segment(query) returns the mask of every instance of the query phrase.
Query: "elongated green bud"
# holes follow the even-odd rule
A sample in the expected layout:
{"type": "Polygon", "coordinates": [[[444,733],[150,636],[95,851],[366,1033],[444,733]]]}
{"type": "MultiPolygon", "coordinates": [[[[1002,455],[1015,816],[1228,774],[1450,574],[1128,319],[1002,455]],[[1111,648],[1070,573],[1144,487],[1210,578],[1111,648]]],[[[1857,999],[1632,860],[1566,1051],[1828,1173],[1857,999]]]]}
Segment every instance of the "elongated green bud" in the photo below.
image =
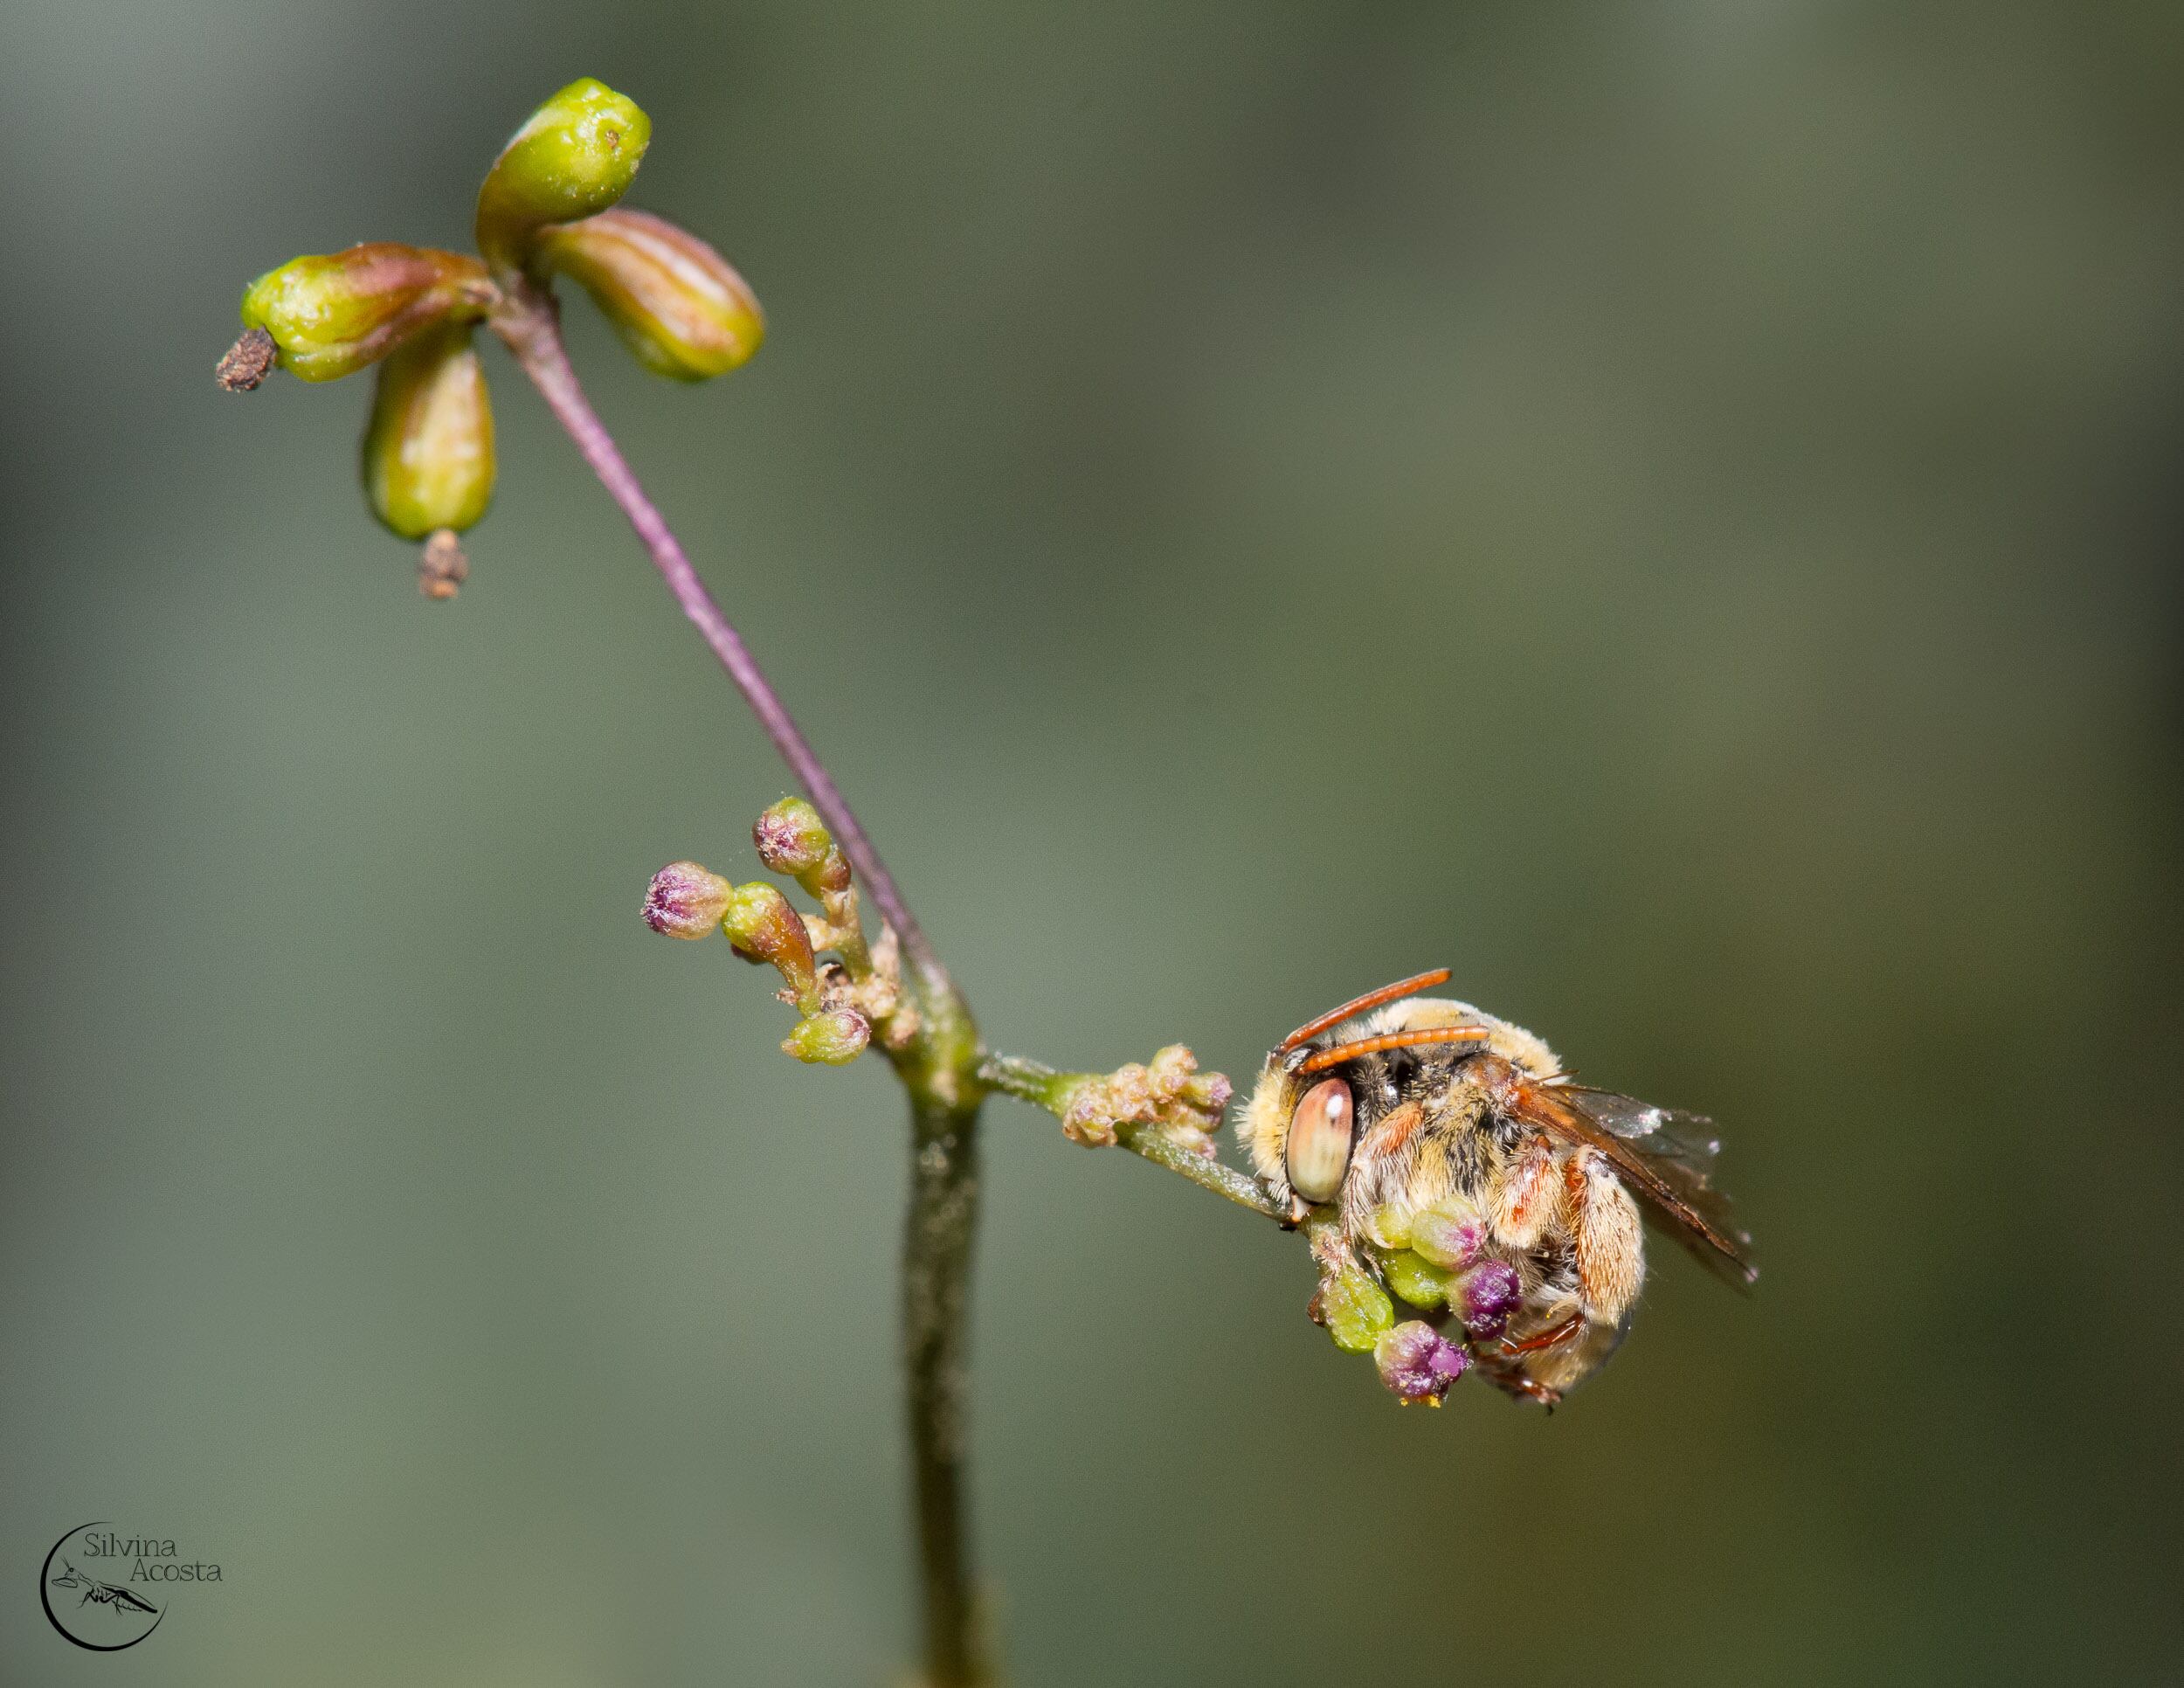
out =
{"type": "Polygon", "coordinates": [[[488,172],[479,196],[475,230],[479,249],[496,273],[520,270],[527,264],[536,233],[543,226],[591,217],[613,205],[628,188],[650,141],[650,119],[634,102],[589,78],[572,82],[545,101],[514,135],[488,172]]]}
{"type": "Polygon", "coordinates": [[[1360,1269],[1351,1266],[1341,1269],[1324,1280],[1315,1300],[1316,1316],[1324,1323],[1337,1346],[1351,1353],[1371,1352],[1380,1334],[1393,1324],[1393,1306],[1386,1294],[1360,1269]]]}
{"type": "Polygon", "coordinates": [[[816,958],[804,921],[778,889],[766,882],[753,882],[734,889],[722,917],[722,928],[736,952],[748,961],[771,963],[778,970],[800,1009],[808,1015],[817,1012],[819,1003],[816,958]]]}
{"type": "Polygon", "coordinates": [[[384,362],[377,373],[374,405],[363,442],[363,474],[372,510],[390,529],[406,539],[421,540],[440,529],[463,531],[481,518],[490,500],[495,473],[493,423],[484,376],[467,324],[449,324],[412,337],[384,362]]]}
{"type": "Polygon", "coordinates": [[[729,372],[751,357],[764,337],[764,319],[756,298],[737,272],[709,245],[671,222],[641,211],[618,207],[579,222],[543,230],[530,260],[536,273],[564,275],[584,287],[639,361],[662,376],[694,383],[729,372]]]}
{"type": "Polygon", "coordinates": [[[245,291],[240,315],[246,329],[265,330],[275,343],[280,364],[307,381],[323,382],[350,374],[387,356],[404,341],[426,329],[450,320],[475,322],[483,316],[494,294],[482,264],[467,255],[392,243],[370,243],[332,254],[302,256],[259,278],[245,291]]]}

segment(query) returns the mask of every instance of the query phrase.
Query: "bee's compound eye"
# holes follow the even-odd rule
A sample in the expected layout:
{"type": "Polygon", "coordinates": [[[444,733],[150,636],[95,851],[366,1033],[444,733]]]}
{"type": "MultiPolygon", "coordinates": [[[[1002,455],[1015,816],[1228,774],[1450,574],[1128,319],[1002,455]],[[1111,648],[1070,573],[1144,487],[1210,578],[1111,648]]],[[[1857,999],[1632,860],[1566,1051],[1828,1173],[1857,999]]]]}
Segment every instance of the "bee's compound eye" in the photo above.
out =
{"type": "Polygon", "coordinates": [[[1351,1156],[1355,1110],[1347,1082],[1338,1077],[1321,1081],[1304,1094],[1293,1113],[1285,1149],[1285,1169],[1290,1186],[1305,1200],[1317,1204],[1331,1200],[1339,1191],[1351,1156]]]}

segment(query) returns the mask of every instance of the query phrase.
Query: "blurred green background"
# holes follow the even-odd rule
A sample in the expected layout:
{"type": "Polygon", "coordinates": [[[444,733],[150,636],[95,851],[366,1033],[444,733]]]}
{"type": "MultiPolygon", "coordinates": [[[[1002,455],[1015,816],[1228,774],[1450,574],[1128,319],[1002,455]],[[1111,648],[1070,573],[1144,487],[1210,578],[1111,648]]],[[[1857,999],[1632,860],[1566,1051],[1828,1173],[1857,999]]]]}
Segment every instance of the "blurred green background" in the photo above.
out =
{"type": "Polygon", "coordinates": [[[9,190],[0,676],[5,755],[0,1679],[9,1684],[668,1685],[893,1681],[913,1629],[893,1316],[905,1135],[884,1069],[803,1070],[773,1052],[787,1020],[722,947],[663,944],[636,918],[647,875],[683,854],[748,877],[748,822],[784,777],[608,504],[494,348],[503,477],[460,603],[427,605],[355,485],[365,383],[224,398],[209,378],[246,279],[294,254],[375,238],[464,245],[478,176],[533,102],[581,73],[638,97],[657,132],[633,200],[714,238],[766,301],[772,338],[747,372],[695,391],[647,378],[578,304],[574,351],[606,417],[837,771],[1002,1048],[1107,1067],[1176,1038],[1241,1074],[1291,1024],[1354,990],[1446,961],[1462,994],[1541,1030],[1590,1078],[1714,1113],[1768,1276],[1745,1303],[1663,1249],[1635,1340],[1552,1420],[1467,1386],[1441,1414],[1400,1413],[1302,1316],[1311,1278],[1297,1243],[1129,1158],[1070,1148],[1044,1116],[996,1103],[976,1305],[976,1523],[1019,1683],[2176,1680],[2180,1643],[2180,737],[2184,736],[2184,10],[2164,3],[928,6],[29,0],[0,17],[9,190]],[[143,1648],[104,1658],[62,1644],[31,1592],[52,1537],[93,1516],[225,1564],[143,1648]]]}

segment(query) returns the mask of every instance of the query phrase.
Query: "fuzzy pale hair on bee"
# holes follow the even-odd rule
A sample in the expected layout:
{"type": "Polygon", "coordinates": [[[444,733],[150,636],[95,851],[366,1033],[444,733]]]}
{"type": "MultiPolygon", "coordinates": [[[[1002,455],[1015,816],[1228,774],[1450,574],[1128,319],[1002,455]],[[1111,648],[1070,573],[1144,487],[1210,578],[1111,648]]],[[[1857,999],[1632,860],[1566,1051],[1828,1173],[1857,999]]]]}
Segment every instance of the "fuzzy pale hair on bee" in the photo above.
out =
{"type": "Polygon", "coordinates": [[[1435,1334],[1404,1338],[1462,1349],[1443,1369],[1450,1379],[1472,1367],[1515,1398],[1552,1406],[1621,1345],[1646,1276],[1644,1220],[1653,1220],[1730,1283],[1746,1287],[1757,1279],[1748,1235],[1736,1228],[1710,1174],[1719,1145],[1704,1118],[1573,1083],[1539,1036],[1465,1002],[1417,994],[1449,978],[1444,968],[1372,992],[1299,1027],[1272,1051],[1236,1121],[1251,1165],[1294,1224],[1309,1227],[1323,1277],[1315,1317],[1331,1288],[1361,1272],[1418,1306],[1435,1334]]]}

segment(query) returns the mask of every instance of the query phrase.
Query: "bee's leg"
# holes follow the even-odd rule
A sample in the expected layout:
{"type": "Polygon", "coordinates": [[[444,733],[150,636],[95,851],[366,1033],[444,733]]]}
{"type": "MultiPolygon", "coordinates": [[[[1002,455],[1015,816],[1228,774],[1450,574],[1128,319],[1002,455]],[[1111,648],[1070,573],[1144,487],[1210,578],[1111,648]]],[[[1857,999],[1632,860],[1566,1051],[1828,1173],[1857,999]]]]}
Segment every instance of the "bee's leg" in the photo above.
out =
{"type": "Polygon", "coordinates": [[[1489,1380],[1514,1399],[1534,1401],[1550,1413],[1562,1400],[1562,1392],[1540,1383],[1518,1371],[1498,1375],[1489,1374],[1489,1380]]]}
{"type": "Polygon", "coordinates": [[[1555,1163],[1552,1145],[1545,1135],[1535,1133],[1517,1146],[1493,1200],[1490,1220],[1496,1239],[1511,1248],[1527,1251],[1537,1244],[1563,1201],[1563,1186],[1555,1163]]]}
{"type": "Polygon", "coordinates": [[[1497,1344],[1498,1353],[1503,1357],[1513,1359],[1557,1347],[1575,1339],[1585,1328],[1586,1319],[1583,1312],[1572,1312],[1553,1325],[1523,1339],[1502,1338],[1497,1344]]]}
{"type": "Polygon", "coordinates": [[[1571,1229],[1579,1286],[1585,1316],[1598,1325],[1618,1325],[1637,1296],[1644,1274],[1641,1220],[1635,1203],[1600,1152],[1588,1149],[1569,1158],[1563,1168],[1565,1214],[1571,1229]]]}
{"type": "Polygon", "coordinates": [[[1551,1410],[1562,1398],[1563,1390],[1545,1383],[1531,1373],[1534,1359],[1558,1353],[1585,1333],[1588,1323],[1582,1311],[1573,1311],[1552,1325],[1523,1338],[1506,1337],[1476,1350],[1480,1372],[1489,1382],[1517,1400],[1533,1401],[1551,1410]]]}
{"type": "Polygon", "coordinates": [[[1479,1359],[1478,1370],[1486,1381],[1517,1400],[1532,1401],[1551,1410],[1561,1399],[1563,1392],[1541,1382],[1529,1374],[1522,1359],[1501,1359],[1489,1346],[1479,1359]]]}

